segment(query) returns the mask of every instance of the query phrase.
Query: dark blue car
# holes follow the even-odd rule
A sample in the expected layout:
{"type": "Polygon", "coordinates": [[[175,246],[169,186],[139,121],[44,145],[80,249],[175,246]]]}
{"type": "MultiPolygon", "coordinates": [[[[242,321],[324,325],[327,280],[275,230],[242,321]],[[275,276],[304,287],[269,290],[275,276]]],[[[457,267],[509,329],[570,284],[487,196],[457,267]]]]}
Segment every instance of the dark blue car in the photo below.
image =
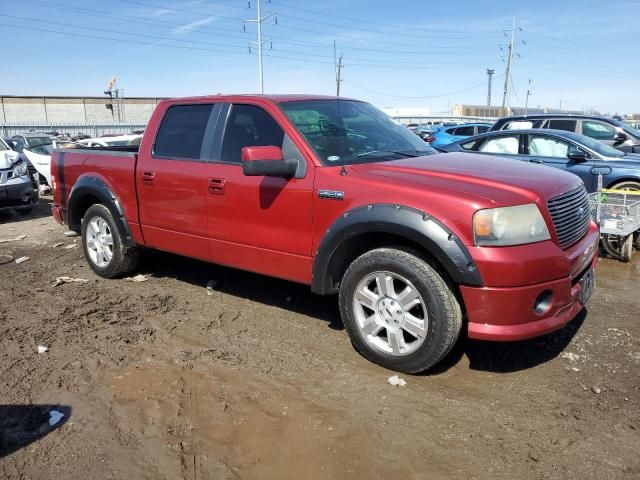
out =
{"type": "Polygon", "coordinates": [[[477,154],[506,157],[556,167],[575,174],[582,178],[588,191],[593,193],[597,188],[597,173],[603,173],[603,187],[633,190],[640,190],[640,154],[622,152],[586,136],[561,130],[537,129],[511,130],[490,132],[472,137],[438,148],[438,150],[448,152],[465,152],[477,154]]]}

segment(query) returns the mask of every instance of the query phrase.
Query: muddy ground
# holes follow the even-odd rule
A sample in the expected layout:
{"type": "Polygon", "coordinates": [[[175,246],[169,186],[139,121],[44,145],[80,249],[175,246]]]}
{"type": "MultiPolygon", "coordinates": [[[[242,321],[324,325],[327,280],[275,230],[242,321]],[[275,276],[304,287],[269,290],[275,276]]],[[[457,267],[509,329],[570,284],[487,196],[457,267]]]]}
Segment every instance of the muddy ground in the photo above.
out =
{"type": "Polygon", "coordinates": [[[360,358],[351,347],[338,315],[336,299],[313,296],[306,287],[158,252],[146,252],[138,272],[151,276],[145,283],[100,279],[86,266],[78,240],[67,238],[50,216],[47,200],[28,217],[0,216],[0,241],[27,235],[22,239],[0,243],[0,254],[30,258],[27,262],[0,264],[0,478],[86,478],[285,479],[356,478],[361,479],[640,478],[640,251],[629,265],[604,259],[597,270],[598,287],[587,310],[562,331],[533,341],[499,344],[462,340],[441,368],[425,376],[405,376],[406,387],[392,387],[386,382],[391,373],[360,358]],[[87,283],[53,284],[59,275],[87,279],[87,283]],[[66,416],[50,427],[51,409],[66,416]],[[205,287],[210,279],[215,285],[209,296],[205,287]],[[37,345],[49,347],[48,353],[37,353],[37,345]]]}

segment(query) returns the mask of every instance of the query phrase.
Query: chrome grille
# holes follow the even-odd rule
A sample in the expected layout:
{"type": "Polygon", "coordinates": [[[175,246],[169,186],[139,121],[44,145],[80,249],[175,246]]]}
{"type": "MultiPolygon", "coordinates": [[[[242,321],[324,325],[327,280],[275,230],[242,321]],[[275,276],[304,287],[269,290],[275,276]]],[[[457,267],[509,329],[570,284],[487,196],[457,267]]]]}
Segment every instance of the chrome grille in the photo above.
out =
{"type": "Polygon", "coordinates": [[[573,245],[587,233],[591,220],[591,216],[587,193],[584,185],[559,196],[553,198],[548,201],[548,208],[553,221],[559,246],[564,249],[573,245]]]}

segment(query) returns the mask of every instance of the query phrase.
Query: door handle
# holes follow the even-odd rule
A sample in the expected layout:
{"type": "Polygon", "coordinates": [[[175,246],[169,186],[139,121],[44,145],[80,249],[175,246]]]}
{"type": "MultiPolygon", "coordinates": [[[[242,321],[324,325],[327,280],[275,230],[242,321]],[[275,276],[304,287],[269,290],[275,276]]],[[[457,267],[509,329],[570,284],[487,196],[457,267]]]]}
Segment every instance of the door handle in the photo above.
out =
{"type": "Polygon", "coordinates": [[[145,171],[142,174],[142,181],[143,185],[149,186],[153,186],[154,184],[155,172],[145,171]]]}
{"type": "Polygon", "coordinates": [[[538,159],[529,159],[528,161],[531,163],[541,164],[544,163],[542,160],[538,159]]]}
{"type": "Polygon", "coordinates": [[[209,194],[218,195],[223,195],[225,192],[225,180],[220,178],[209,178],[208,189],[209,194]]]}

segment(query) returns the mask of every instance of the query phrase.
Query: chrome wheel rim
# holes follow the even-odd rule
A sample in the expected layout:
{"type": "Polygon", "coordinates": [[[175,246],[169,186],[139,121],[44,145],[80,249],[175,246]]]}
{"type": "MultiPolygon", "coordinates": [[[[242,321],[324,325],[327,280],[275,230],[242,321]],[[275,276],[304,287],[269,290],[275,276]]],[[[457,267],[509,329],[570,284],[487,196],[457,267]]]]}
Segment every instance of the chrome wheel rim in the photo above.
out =
{"type": "Polygon", "coordinates": [[[103,218],[95,216],[91,218],[88,222],[86,230],[85,240],[88,254],[92,263],[101,268],[107,267],[113,259],[113,240],[112,233],[108,224],[103,218]]]}
{"type": "Polygon", "coordinates": [[[352,306],[357,326],[362,336],[368,344],[378,350],[390,355],[401,356],[411,354],[423,344],[427,336],[429,324],[428,313],[424,300],[414,285],[404,277],[389,271],[378,271],[368,275],[359,282],[354,292],[352,306]]]}

